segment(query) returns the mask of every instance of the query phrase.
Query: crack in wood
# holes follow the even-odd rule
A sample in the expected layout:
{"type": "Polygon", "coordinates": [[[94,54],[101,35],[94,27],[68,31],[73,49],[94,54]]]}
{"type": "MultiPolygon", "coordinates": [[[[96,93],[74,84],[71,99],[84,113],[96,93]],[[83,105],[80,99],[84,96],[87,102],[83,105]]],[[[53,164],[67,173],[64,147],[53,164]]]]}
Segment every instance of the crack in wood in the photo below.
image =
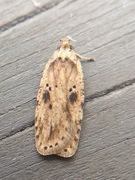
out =
{"type": "Polygon", "coordinates": [[[62,2],[64,1],[61,0],[57,0],[56,2],[50,3],[47,4],[41,7],[36,9],[33,11],[32,11],[26,15],[22,16],[19,17],[8,23],[7,23],[0,27],[0,32],[3,32],[19,24],[20,23],[21,23],[29,19],[33,18],[33,17],[42,13],[54,7],[55,6],[56,6],[62,2]]]}
{"type": "Polygon", "coordinates": [[[105,96],[111,93],[125,88],[125,87],[133,85],[135,82],[135,78],[133,78],[133,79],[125,81],[117,85],[113,86],[110,88],[96,93],[91,95],[91,96],[85,98],[85,102],[89,102],[97,98],[105,96]]]}
{"type": "Polygon", "coordinates": [[[25,130],[34,126],[34,120],[31,122],[27,123],[20,127],[16,129],[15,129],[11,132],[6,134],[2,137],[0,138],[0,142],[1,141],[16,134],[21,132],[25,130]]]}
{"type": "Polygon", "coordinates": [[[109,145],[104,147],[105,148],[101,148],[92,152],[92,154],[95,153],[99,152],[108,148],[112,147],[113,146],[117,146],[118,144],[125,143],[126,145],[126,142],[131,140],[135,138],[135,136],[131,137],[127,137],[122,140],[109,145]]]}
{"type": "Polygon", "coordinates": [[[3,113],[0,113],[0,116],[2,116],[10,112],[15,110],[23,105],[24,105],[34,100],[35,102],[36,98],[34,98],[30,100],[19,105],[15,107],[8,109],[9,110],[3,113]]]}

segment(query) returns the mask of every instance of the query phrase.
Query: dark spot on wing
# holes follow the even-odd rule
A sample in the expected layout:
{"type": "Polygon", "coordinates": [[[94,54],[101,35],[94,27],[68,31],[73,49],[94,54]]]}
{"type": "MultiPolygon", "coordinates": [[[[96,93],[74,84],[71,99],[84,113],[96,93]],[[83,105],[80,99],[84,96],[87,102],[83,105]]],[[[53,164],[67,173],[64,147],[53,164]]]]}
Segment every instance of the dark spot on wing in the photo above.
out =
{"type": "Polygon", "coordinates": [[[70,88],[69,91],[70,93],[72,90],[72,88],[70,88]]]}
{"type": "Polygon", "coordinates": [[[59,58],[57,59],[61,61],[63,59],[61,57],[57,57],[59,58]]]}
{"type": "Polygon", "coordinates": [[[49,147],[52,148],[54,146],[50,145],[49,147]]]}
{"type": "Polygon", "coordinates": [[[49,87],[49,91],[51,91],[51,87],[49,87]]]}
{"type": "Polygon", "coordinates": [[[39,135],[36,135],[36,138],[39,138],[39,135]]]}
{"type": "Polygon", "coordinates": [[[43,95],[43,99],[45,103],[49,100],[50,100],[50,96],[49,91],[45,91],[43,95]]]}
{"type": "Polygon", "coordinates": [[[64,149],[65,152],[67,152],[67,149],[64,149]]]}
{"type": "Polygon", "coordinates": [[[80,129],[78,129],[77,132],[78,135],[80,133],[80,129]]]}
{"type": "Polygon", "coordinates": [[[79,140],[76,136],[74,139],[75,143],[76,142],[79,140]]]}
{"type": "Polygon", "coordinates": [[[72,144],[71,143],[70,148],[73,148],[72,144]]]}
{"type": "Polygon", "coordinates": [[[43,129],[43,125],[41,124],[39,128],[41,132],[43,129]]]}
{"type": "Polygon", "coordinates": [[[44,150],[47,150],[47,146],[46,147],[45,145],[44,150]]]}
{"type": "Polygon", "coordinates": [[[76,102],[77,98],[77,93],[76,92],[72,92],[70,96],[69,97],[70,102],[72,103],[76,102]]]}
{"type": "Polygon", "coordinates": [[[52,104],[49,104],[49,109],[52,109],[52,104]]]}
{"type": "Polygon", "coordinates": [[[64,140],[64,137],[62,137],[61,140],[64,140]]]}
{"type": "Polygon", "coordinates": [[[59,145],[57,144],[59,143],[55,143],[55,146],[59,145]]]}

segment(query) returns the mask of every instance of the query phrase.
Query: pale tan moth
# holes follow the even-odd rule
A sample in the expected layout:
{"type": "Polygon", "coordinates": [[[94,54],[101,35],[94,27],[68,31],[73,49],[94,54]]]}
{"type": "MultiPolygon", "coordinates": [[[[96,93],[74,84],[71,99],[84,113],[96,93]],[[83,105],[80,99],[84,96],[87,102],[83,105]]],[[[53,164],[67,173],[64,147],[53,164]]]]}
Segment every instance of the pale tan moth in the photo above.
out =
{"type": "Polygon", "coordinates": [[[73,47],[69,38],[64,38],[60,40],[60,46],[54,53],[47,63],[43,72],[37,97],[37,103],[35,115],[35,136],[36,148],[38,152],[42,155],[48,155],[55,154],[59,156],[66,157],[70,157],[74,155],[77,149],[79,140],[83,115],[84,93],[84,86],[82,69],[80,59],[88,60],[92,60],[94,59],[83,57],[81,56],[74,51],[73,47]]]}

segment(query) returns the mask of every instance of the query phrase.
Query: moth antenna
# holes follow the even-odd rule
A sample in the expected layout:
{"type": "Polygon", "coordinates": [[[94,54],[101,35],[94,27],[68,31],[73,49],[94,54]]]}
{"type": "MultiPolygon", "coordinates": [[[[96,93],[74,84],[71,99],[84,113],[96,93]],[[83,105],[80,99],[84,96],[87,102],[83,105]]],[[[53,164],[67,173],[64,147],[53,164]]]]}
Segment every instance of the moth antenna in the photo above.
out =
{"type": "Polygon", "coordinates": [[[74,42],[75,42],[77,41],[70,36],[67,36],[68,39],[74,42]]]}

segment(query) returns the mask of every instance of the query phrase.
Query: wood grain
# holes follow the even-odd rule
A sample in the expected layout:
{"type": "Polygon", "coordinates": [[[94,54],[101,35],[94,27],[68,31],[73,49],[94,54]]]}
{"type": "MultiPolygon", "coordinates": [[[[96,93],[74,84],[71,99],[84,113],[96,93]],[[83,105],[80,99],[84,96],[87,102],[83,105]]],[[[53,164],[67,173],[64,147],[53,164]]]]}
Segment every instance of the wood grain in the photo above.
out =
{"type": "Polygon", "coordinates": [[[98,1],[88,0],[84,1],[80,0],[54,1],[41,1],[40,8],[33,5],[32,1],[19,1],[15,0],[11,3],[10,1],[0,1],[0,12],[2,19],[0,25],[1,29],[0,40],[0,129],[0,167],[1,171],[0,176],[1,180],[16,179],[63,179],[118,179],[122,180],[135,179],[135,175],[134,171],[135,167],[135,105],[134,101],[135,97],[135,16],[135,1],[110,0],[98,1]],[[35,105],[35,100],[42,72],[46,63],[59,44],[59,39],[65,35],[69,35],[75,39],[74,45],[76,52],[86,56],[96,58],[96,62],[92,63],[86,62],[82,63],[84,73],[86,98],[85,103],[83,126],[79,150],[73,158],[66,160],[53,156],[44,158],[37,154],[34,145],[33,125],[35,105]],[[33,12],[32,16],[29,15],[33,12]],[[15,24],[16,19],[18,20],[15,24]]]}

